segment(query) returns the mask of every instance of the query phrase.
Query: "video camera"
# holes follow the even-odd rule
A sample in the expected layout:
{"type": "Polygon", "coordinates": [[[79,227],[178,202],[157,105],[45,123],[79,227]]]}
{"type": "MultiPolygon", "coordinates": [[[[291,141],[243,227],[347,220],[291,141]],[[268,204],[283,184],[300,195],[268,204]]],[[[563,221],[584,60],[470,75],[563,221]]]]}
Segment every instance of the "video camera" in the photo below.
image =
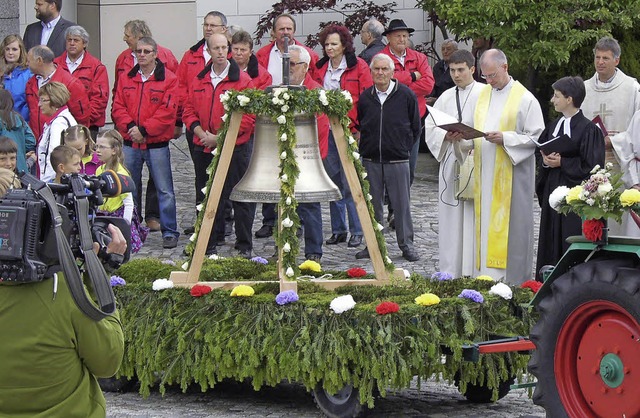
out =
{"type": "Polygon", "coordinates": [[[24,189],[10,189],[0,201],[0,281],[23,283],[36,282],[52,277],[59,271],[64,271],[72,295],[81,310],[95,321],[115,312],[115,300],[103,262],[109,267],[116,268],[129,257],[130,227],[124,219],[115,217],[96,216],[97,208],[104,203],[104,198],[135,191],[132,179],[109,170],[98,176],[89,176],[76,174],[63,176],[60,184],[47,184],[27,173],[20,176],[24,189]],[[128,241],[125,255],[107,254],[106,249],[111,239],[106,227],[111,223],[118,227],[128,241]],[[87,273],[99,304],[98,310],[85,293],[80,269],[76,260],[81,261],[82,273],[87,273]],[[93,252],[93,242],[98,242],[100,248],[98,255],[93,252]]]}

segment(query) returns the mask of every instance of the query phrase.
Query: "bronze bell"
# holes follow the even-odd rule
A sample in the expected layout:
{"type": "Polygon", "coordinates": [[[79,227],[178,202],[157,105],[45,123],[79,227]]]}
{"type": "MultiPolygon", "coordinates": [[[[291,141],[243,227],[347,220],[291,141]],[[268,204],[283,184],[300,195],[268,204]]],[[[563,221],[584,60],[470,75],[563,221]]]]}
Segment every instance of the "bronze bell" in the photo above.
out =
{"type": "MultiPolygon", "coordinates": [[[[267,116],[256,116],[253,150],[248,168],[244,176],[235,186],[230,196],[231,200],[245,202],[276,203],[280,201],[280,194],[281,182],[279,177],[280,169],[278,123],[273,121],[267,116]]],[[[315,115],[301,114],[295,114],[296,137],[297,141],[294,151],[300,173],[295,185],[295,198],[300,202],[322,202],[338,200],[342,198],[340,191],[325,172],[320,153],[317,132],[317,124],[315,115]]]]}

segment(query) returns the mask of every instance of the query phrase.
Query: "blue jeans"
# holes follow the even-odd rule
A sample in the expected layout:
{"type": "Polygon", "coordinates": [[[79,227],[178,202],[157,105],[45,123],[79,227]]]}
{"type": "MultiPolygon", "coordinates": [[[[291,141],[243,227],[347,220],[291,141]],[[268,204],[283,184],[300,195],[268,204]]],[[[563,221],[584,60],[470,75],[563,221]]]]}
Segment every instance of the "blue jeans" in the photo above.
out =
{"type": "Polygon", "coordinates": [[[142,213],[141,206],[142,172],[143,162],[147,165],[150,175],[154,182],[156,187],[158,197],[160,214],[160,224],[163,237],[172,236],[177,237],[180,235],[177,229],[176,210],[176,200],[173,186],[172,171],[170,157],[170,151],[167,142],[167,146],[143,150],[124,145],[123,150],[125,157],[125,164],[130,172],[136,187],[136,192],[134,195],[134,201],[138,208],[139,213],[142,213]]]}
{"type": "Polygon", "coordinates": [[[330,213],[332,234],[338,234],[345,233],[349,230],[352,235],[363,235],[360,222],[358,218],[354,201],[344,173],[338,153],[333,133],[330,131],[328,143],[328,155],[323,161],[325,169],[330,178],[339,189],[343,197],[341,200],[330,202],[330,213]],[[346,219],[348,215],[349,227],[347,229],[346,219]]]}
{"type": "Polygon", "coordinates": [[[314,254],[321,256],[322,254],[322,245],[323,237],[322,220],[321,207],[320,203],[300,203],[298,206],[297,211],[302,223],[304,224],[305,252],[305,257],[314,254]]]}

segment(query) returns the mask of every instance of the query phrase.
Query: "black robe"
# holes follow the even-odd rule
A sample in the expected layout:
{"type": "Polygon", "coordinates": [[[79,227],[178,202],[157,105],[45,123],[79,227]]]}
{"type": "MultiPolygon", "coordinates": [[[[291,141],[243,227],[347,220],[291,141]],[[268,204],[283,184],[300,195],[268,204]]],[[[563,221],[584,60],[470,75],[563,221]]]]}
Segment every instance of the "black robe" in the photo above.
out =
{"type": "MultiPolygon", "coordinates": [[[[558,139],[572,142],[567,151],[561,154],[561,166],[557,168],[544,167],[539,148],[536,152],[537,171],[536,192],[541,209],[540,229],[539,233],[536,272],[544,265],[555,265],[570,245],[565,240],[570,236],[582,234],[582,219],[574,213],[570,213],[566,216],[559,213],[549,206],[549,196],[558,186],[566,186],[570,188],[579,184],[590,177],[591,170],[597,165],[604,166],[605,154],[603,132],[580,111],[570,119],[570,130],[571,138],[566,137],[558,139]]],[[[551,139],[554,130],[561,118],[558,118],[545,129],[537,142],[543,143],[551,139]]]]}

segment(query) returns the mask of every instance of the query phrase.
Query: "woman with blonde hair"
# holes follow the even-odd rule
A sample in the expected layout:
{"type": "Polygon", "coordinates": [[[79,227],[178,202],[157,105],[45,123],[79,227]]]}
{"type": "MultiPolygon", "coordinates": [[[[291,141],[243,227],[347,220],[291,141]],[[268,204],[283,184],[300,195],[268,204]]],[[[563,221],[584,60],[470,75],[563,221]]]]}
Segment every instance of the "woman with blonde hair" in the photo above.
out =
{"type": "Polygon", "coordinates": [[[86,125],[78,125],[72,126],[63,131],[61,142],[63,145],[67,145],[78,150],[82,156],[81,163],[81,174],[91,175],[95,175],[98,167],[102,164],[97,153],[95,152],[96,144],[92,138],[90,130],[86,125]]]}
{"type": "Polygon", "coordinates": [[[70,97],[70,92],[64,84],[57,82],[49,82],[41,87],[38,92],[40,109],[43,114],[52,118],[45,123],[41,137],[39,139],[37,149],[37,157],[39,178],[43,181],[49,182],[55,178],[55,173],[54,169],[51,165],[50,156],[51,151],[61,144],[61,140],[63,131],[71,126],[77,125],[77,122],[71,114],[66,105],[70,97]]]}
{"type": "Polygon", "coordinates": [[[28,123],[29,119],[29,111],[26,99],[25,86],[32,74],[27,64],[27,52],[21,37],[15,34],[12,34],[5,37],[0,46],[0,50],[2,54],[0,61],[0,70],[2,73],[4,89],[10,92],[14,101],[14,108],[28,123]]]}

